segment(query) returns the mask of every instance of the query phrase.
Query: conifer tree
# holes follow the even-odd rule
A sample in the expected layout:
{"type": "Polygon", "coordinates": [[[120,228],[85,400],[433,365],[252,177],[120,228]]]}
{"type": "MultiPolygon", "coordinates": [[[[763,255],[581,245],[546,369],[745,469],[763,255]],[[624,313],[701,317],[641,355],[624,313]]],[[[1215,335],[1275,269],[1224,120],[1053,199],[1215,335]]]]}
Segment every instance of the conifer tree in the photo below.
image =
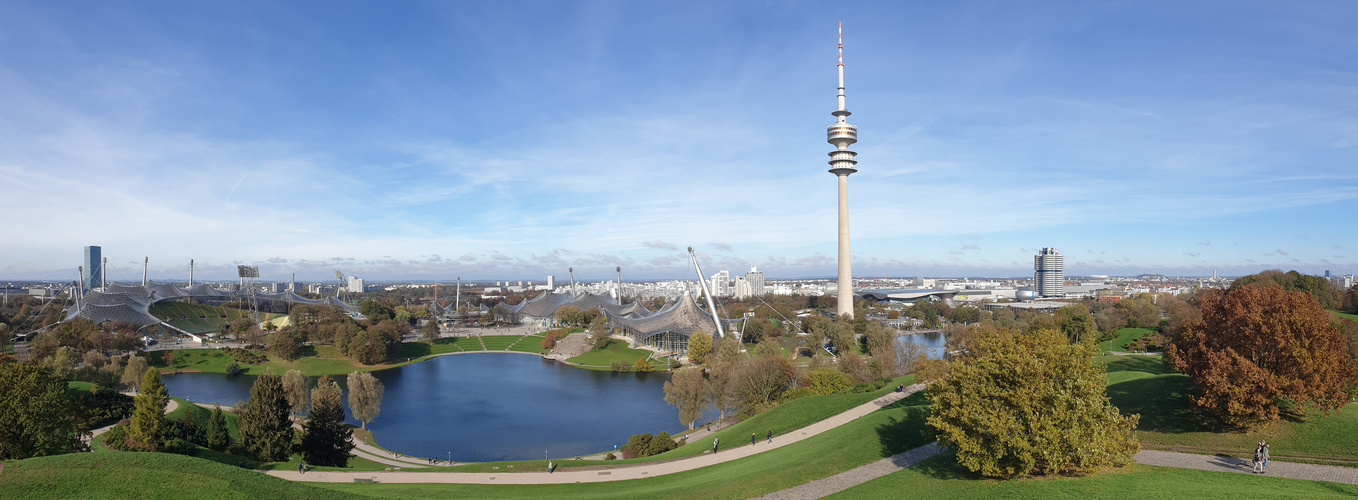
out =
{"type": "Polygon", "coordinates": [[[268,462],[285,460],[291,453],[292,428],[288,413],[289,406],[280,376],[275,374],[267,373],[260,376],[252,386],[249,400],[239,412],[239,429],[242,447],[250,455],[258,460],[268,462]]]}
{"type": "Polygon", "coordinates": [[[225,451],[230,448],[232,441],[228,430],[225,416],[220,407],[216,406],[213,411],[209,422],[206,439],[208,448],[218,451],[225,451]]]}
{"type": "Polygon", "coordinates": [[[329,376],[320,378],[317,385],[311,392],[311,409],[310,418],[304,425],[304,431],[301,444],[301,452],[304,460],[311,464],[341,467],[346,467],[350,452],[354,447],[349,429],[344,423],[344,413],[341,404],[341,389],[329,376]]]}
{"type": "Polygon", "coordinates": [[[161,443],[161,435],[165,425],[164,418],[164,411],[167,405],[168,398],[159,373],[153,366],[146,369],[140,382],[140,391],[134,400],[134,410],[128,429],[128,439],[134,447],[150,451],[157,451],[161,443]]]}

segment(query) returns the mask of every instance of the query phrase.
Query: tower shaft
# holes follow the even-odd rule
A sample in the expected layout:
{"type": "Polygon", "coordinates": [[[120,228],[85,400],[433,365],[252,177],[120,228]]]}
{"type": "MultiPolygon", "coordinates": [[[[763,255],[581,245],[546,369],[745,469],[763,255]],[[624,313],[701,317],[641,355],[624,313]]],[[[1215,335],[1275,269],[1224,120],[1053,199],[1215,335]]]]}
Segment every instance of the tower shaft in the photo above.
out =
{"type": "Polygon", "coordinates": [[[851,272],[849,219],[848,212],[848,174],[837,175],[838,183],[838,279],[837,314],[853,316],[853,300],[851,272]]]}

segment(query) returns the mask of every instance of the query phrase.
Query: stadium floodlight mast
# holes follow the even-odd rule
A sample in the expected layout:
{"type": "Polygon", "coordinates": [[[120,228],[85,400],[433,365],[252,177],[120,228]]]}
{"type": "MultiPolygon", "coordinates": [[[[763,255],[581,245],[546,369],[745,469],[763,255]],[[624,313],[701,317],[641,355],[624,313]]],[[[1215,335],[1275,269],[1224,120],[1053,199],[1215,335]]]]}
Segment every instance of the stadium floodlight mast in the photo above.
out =
{"type": "Polygon", "coordinates": [[[336,298],[340,298],[340,293],[344,287],[344,278],[345,276],[339,269],[333,270],[335,278],[341,283],[337,287],[336,298]]]}
{"type": "Polygon", "coordinates": [[[259,322],[258,307],[254,279],[259,277],[259,270],[258,266],[238,265],[238,276],[241,280],[241,287],[249,304],[251,314],[251,318],[257,325],[259,322]]]}

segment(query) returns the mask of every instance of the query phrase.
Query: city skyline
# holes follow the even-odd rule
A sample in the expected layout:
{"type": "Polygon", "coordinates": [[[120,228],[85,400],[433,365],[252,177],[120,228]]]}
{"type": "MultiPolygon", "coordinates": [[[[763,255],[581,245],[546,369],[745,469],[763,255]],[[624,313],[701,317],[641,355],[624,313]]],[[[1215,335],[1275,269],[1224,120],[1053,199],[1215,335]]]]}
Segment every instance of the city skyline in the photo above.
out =
{"type": "Polygon", "coordinates": [[[111,281],[138,281],[142,257],[150,257],[152,279],[182,279],[194,258],[200,280],[231,279],[237,264],[258,264],[264,276],[323,281],[335,267],[369,280],[541,280],[573,266],[578,275],[607,279],[618,265],[627,279],[693,278],[683,247],[694,245],[707,268],[741,270],[755,264],[773,278],[834,276],[836,197],[825,188],[822,128],[834,81],[833,30],[843,20],[860,136],[852,218],[854,276],[1024,276],[1040,247],[1060,248],[1068,275],[1243,275],[1274,268],[1318,274],[1358,272],[1350,213],[1358,213],[1358,84],[1350,55],[1358,46],[1345,24],[1358,7],[1340,1],[1293,7],[1261,3],[1149,5],[971,3],[942,5],[856,4],[828,16],[821,5],[736,3],[630,4],[428,4],[328,6],[324,4],[68,5],[18,2],[0,22],[0,168],[0,188],[10,235],[0,247],[0,279],[75,279],[84,246],[102,246],[111,281]]]}

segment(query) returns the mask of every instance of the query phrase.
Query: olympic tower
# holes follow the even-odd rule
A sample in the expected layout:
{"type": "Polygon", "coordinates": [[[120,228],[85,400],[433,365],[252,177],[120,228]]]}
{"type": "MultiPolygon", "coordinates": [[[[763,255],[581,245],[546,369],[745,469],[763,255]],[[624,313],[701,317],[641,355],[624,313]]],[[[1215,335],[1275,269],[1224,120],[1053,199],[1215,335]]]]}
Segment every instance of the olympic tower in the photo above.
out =
{"type": "Polygon", "coordinates": [[[853,294],[850,259],[850,244],[847,179],[849,175],[856,172],[856,153],[847,148],[857,142],[857,128],[846,121],[846,117],[851,114],[845,107],[844,66],[842,59],[842,22],[839,27],[838,64],[838,109],[831,114],[836,117],[836,122],[827,128],[827,142],[835,146],[837,150],[830,152],[829,172],[837,176],[838,184],[838,283],[837,314],[853,317],[853,294]]]}

